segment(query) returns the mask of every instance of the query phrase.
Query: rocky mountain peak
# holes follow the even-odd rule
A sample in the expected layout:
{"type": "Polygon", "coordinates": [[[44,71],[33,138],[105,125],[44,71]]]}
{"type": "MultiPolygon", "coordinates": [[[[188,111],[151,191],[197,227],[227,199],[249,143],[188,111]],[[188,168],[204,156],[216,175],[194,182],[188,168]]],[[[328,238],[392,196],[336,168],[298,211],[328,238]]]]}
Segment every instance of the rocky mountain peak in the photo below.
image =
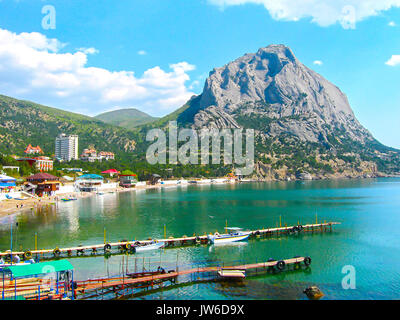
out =
{"type": "Polygon", "coordinates": [[[249,53],[221,67],[213,69],[206,80],[203,91],[200,95],[192,97],[184,106],[172,115],[165,118],[164,122],[174,117],[181,126],[190,126],[196,129],[205,128],[234,128],[255,129],[255,151],[257,163],[257,176],[271,180],[296,179],[306,173],[315,178],[332,177],[378,176],[380,171],[391,172],[400,168],[400,157],[398,151],[380,144],[357,120],[344,93],[336,86],[298,60],[292,50],[284,45],[271,45],[260,49],[254,53],[249,53]]]}
{"type": "Polygon", "coordinates": [[[298,60],[290,48],[284,45],[271,45],[260,49],[255,53],[249,53],[219,68],[215,68],[210,74],[205,83],[204,89],[202,94],[189,102],[190,107],[187,112],[193,115],[192,123],[196,127],[210,126],[215,127],[244,127],[237,118],[266,118],[270,124],[267,128],[253,128],[269,135],[276,135],[283,132],[292,134],[305,141],[315,142],[328,141],[327,136],[335,130],[345,131],[351,139],[362,143],[373,138],[368,131],[361,126],[355,117],[346,97],[338,88],[320,75],[307,67],[298,60]]]}

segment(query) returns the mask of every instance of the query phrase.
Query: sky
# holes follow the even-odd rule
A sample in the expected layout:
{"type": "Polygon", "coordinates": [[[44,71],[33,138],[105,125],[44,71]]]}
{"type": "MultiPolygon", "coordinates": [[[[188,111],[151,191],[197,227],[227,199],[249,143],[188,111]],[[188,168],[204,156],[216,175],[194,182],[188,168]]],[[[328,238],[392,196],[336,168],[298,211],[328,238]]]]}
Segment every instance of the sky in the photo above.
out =
{"type": "Polygon", "coordinates": [[[339,87],[347,96],[351,106],[360,122],[381,142],[400,149],[400,0],[157,0],[98,0],[94,1],[82,0],[0,0],[0,94],[28,100],[66,110],[93,116],[103,112],[121,108],[134,107],[155,116],[163,116],[182,106],[192,95],[201,93],[206,77],[213,68],[222,66],[246,53],[255,52],[260,48],[273,44],[285,44],[291,48],[299,60],[339,87]]]}

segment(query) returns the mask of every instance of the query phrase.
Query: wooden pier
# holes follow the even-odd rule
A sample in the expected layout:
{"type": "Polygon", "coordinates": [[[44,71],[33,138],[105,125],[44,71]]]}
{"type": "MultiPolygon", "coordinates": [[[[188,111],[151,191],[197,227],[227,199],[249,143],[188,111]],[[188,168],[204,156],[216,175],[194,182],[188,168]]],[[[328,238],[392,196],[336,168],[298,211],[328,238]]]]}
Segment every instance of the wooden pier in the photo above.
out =
{"type": "Polygon", "coordinates": [[[13,299],[16,296],[22,297],[27,300],[56,300],[69,299],[66,295],[71,294],[71,288],[73,293],[74,299],[118,299],[135,295],[145,295],[148,290],[155,290],[184,283],[187,284],[208,281],[222,280],[226,281],[233,280],[240,280],[239,278],[267,273],[275,274],[293,269],[298,270],[303,267],[308,268],[311,263],[311,257],[294,257],[294,258],[282,260],[275,260],[271,259],[266,262],[223,267],[219,266],[200,267],[183,270],[176,269],[167,271],[160,267],[155,271],[148,271],[133,273],[125,273],[121,276],[94,279],[90,279],[83,281],[59,281],[56,283],[51,279],[46,279],[30,278],[15,280],[6,279],[3,288],[3,292],[0,288],[0,297],[13,299]]]}
{"type": "Polygon", "coordinates": [[[116,299],[135,294],[141,289],[149,289],[162,288],[176,284],[178,277],[186,276],[190,276],[186,282],[196,282],[200,274],[210,274],[209,280],[221,279],[226,277],[221,276],[225,270],[240,270],[242,275],[250,271],[253,271],[252,275],[269,272],[283,272],[293,266],[294,270],[299,270],[302,266],[302,262],[305,267],[309,267],[311,261],[311,257],[296,257],[291,259],[279,260],[271,260],[267,262],[249,264],[226,267],[211,266],[213,267],[199,267],[181,271],[175,270],[156,272],[144,276],[134,277],[120,277],[95,279],[75,282],[75,298],[82,299],[104,298],[105,295],[111,295],[112,299],[116,299]]]}
{"type": "MultiPolygon", "coordinates": [[[[73,256],[81,256],[89,253],[91,256],[101,254],[112,254],[113,250],[122,253],[135,253],[135,247],[137,243],[144,244],[151,243],[152,239],[137,241],[124,241],[114,242],[92,245],[87,245],[63,248],[45,249],[18,251],[12,251],[13,256],[17,255],[26,260],[35,257],[50,259],[59,258],[69,258],[73,256]]],[[[251,238],[267,237],[298,234],[305,232],[312,233],[332,231],[333,225],[339,225],[341,222],[325,222],[323,223],[307,224],[303,225],[289,226],[262,229],[251,231],[251,238]]],[[[171,237],[166,239],[156,239],[160,242],[165,242],[165,247],[174,247],[201,244],[208,244],[208,238],[207,234],[201,235],[194,234],[193,236],[183,236],[179,238],[175,238],[171,237]]],[[[10,251],[0,252],[0,258],[10,258],[10,251]]]]}

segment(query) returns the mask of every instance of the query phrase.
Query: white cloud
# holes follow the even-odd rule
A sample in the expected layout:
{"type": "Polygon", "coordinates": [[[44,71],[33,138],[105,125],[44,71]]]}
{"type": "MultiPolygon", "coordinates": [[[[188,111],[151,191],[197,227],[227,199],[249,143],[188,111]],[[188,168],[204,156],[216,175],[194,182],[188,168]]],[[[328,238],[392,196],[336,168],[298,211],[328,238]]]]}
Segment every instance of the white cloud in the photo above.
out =
{"type": "Polygon", "coordinates": [[[144,50],[140,50],[136,53],[139,55],[145,55],[148,53],[144,50]]]}
{"type": "Polygon", "coordinates": [[[170,70],[166,71],[157,66],[147,70],[139,77],[132,71],[110,71],[106,69],[86,66],[89,54],[93,54],[99,51],[93,48],[82,48],[72,53],[59,51],[66,46],[56,39],[49,39],[39,33],[23,33],[17,34],[0,28],[0,93],[37,102],[71,111],[92,115],[117,107],[135,107],[155,115],[163,115],[183,105],[193,94],[186,86],[186,82],[190,79],[188,73],[196,67],[186,62],[180,62],[169,66],[170,70]]]}
{"type": "Polygon", "coordinates": [[[388,26],[393,27],[397,26],[395,25],[397,24],[393,21],[390,21],[388,24],[388,26]]]}
{"type": "Polygon", "coordinates": [[[290,0],[208,0],[209,3],[222,7],[247,4],[254,4],[263,5],[269,12],[273,19],[277,20],[294,21],[304,18],[311,18],[312,22],[316,23],[321,26],[328,26],[339,23],[346,29],[354,29],[356,23],[369,17],[378,15],[383,11],[388,10],[393,7],[400,7],[400,0],[309,0],[300,0],[296,1],[290,0]]]}
{"type": "Polygon", "coordinates": [[[319,60],[315,60],[313,63],[314,65],[318,65],[319,66],[323,65],[323,62],[319,60]]]}
{"type": "Polygon", "coordinates": [[[389,66],[396,66],[400,64],[400,55],[392,55],[391,57],[385,64],[389,66]]]}
{"type": "Polygon", "coordinates": [[[77,50],[86,54],[98,54],[99,52],[100,51],[95,48],[91,47],[89,48],[78,48],[77,50]]]}

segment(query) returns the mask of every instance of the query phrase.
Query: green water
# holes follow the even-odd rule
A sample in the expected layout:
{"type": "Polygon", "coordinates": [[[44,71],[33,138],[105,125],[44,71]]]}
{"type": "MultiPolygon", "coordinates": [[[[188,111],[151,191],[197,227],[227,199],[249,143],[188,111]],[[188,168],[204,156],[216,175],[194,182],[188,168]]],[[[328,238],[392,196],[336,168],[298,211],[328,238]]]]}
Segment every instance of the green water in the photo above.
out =
{"type": "MultiPolygon", "coordinates": [[[[104,226],[107,232],[107,240],[163,238],[165,224],[167,228],[167,236],[178,236],[223,231],[227,219],[230,226],[239,226],[253,230],[263,227],[275,227],[282,215],[282,224],[313,223],[317,213],[319,221],[326,220],[343,222],[331,233],[302,235],[249,241],[238,245],[218,247],[208,246],[194,246],[126,256],[74,258],[70,260],[76,269],[76,277],[80,279],[119,274],[128,260],[128,270],[155,269],[160,264],[168,268],[190,268],[194,266],[253,262],[287,258],[299,255],[312,257],[311,269],[307,270],[249,278],[240,284],[218,283],[200,283],[152,293],[142,298],[151,299],[305,299],[302,290],[309,285],[318,285],[326,295],[324,299],[400,299],[400,178],[380,179],[270,183],[248,183],[229,185],[175,187],[152,190],[95,196],[67,203],[38,212],[32,211],[12,217],[13,222],[18,221],[18,228],[14,232],[14,248],[32,249],[34,245],[34,233],[38,232],[38,247],[43,248],[63,247],[84,244],[103,243],[104,226]],[[343,276],[342,268],[347,265],[355,266],[356,273],[356,289],[344,290],[341,284],[343,276]]],[[[10,248],[10,217],[0,221],[0,249],[5,250],[10,248]]]]}

